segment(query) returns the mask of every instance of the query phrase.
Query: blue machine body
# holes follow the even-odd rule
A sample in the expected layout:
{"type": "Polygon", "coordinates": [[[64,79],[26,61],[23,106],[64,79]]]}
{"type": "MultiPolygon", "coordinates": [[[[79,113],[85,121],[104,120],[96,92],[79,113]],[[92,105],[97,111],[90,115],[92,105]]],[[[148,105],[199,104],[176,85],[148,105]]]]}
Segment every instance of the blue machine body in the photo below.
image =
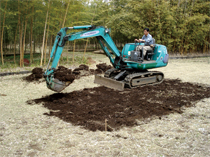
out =
{"type": "MultiPolygon", "coordinates": [[[[151,61],[156,61],[154,62],[145,62],[139,63],[131,61],[125,61],[125,62],[128,66],[133,68],[136,69],[140,69],[142,70],[155,68],[162,67],[166,66],[168,63],[168,57],[167,49],[164,45],[156,44],[153,51],[154,55],[152,55],[151,61]]],[[[137,43],[139,44],[133,43],[129,43],[125,45],[122,51],[122,56],[123,54],[124,59],[127,59],[129,58],[131,51],[133,51],[136,47],[136,46],[140,45],[144,45],[144,43],[137,43]]]]}

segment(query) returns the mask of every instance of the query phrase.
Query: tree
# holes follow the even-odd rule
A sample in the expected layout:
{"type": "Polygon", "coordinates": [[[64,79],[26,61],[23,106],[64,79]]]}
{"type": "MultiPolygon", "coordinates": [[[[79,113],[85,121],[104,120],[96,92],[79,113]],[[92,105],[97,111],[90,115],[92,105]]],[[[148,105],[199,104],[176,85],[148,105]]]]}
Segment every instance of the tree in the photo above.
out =
{"type": "Polygon", "coordinates": [[[48,7],[46,17],[45,25],[44,30],[43,41],[42,46],[41,57],[40,66],[42,66],[43,58],[44,44],[46,31],[46,27],[47,23],[48,15],[49,10],[50,0],[48,2],[48,7]]]}
{"type": "MultiPolygon", "coordinates": [[[[21,0],[16,1],[12,0],[4,0],[0,2],[0,40],[1,62],[4,64],[5,59],[3,58],[8,49],[4,49],[9,46],[11,52],[14,53],[14,61],[20,51],[20,66],[23,66],[23,61],[25,53],[26,45],[30,45],[30,61],[32,64],[33,56],[40,44],[41,65],[46,62],[46,52],[48,40],[50,44],[49,53],[52,46],[53,41],[57,33],[61,27],[80,25],[87,25],[92,24],[98,26],[106,26],[111,29],[111,36],[116,43],[123,43],[132,42],[136,38],[141,38],[143,34],[143,30],[146,26],[150,28],[152,36],[156,39],[156,43],[165,45],[169,52],[176,52],[183,54],[198,52],[204,53],[210,49],[210,38],[209,34],[210,30],[209,26],[210,20],[210,15],[209,8],[210,4],[209,0],[143,0],[113,0],[109,1],[105,0],[71,0],[58,0],[54,1],[46,0],[42,1],[26,0],[27,1],[21,0]],[[16,54],[16,44],[19,43],[19,50],[16,54]],[[32,40],[34,48],[32,53],[32,40]],[[14,46],[14,51],[10,48],[14,46]]],[[[97,42],[96,38],[88,38],[88,40],[81,39],[71,44],[74,45],[74,51],[79,47],[86,50],[89,44],[97,42]]],[[[82,30],[68,30],[76,32],[82,30]]]]}
{"type": "Polygon", "coordinates": [[[2,65],[4,65],[3,52],[3,38],[4,32],[3,34],[4,30],[5,18],[7,4],[7,0],[5,3],[5,7],[4,14],[2,27],[1,38],[1,53],[2,65]]]}
{"type": "Polygon", "coordinates": [[[22,57],[21,60],[21,68],[24,64],[23,60],[24,61],[25,44],[26,35],[27,23],[28,19],[27,14],[28,9],[27,11],[28,1],[26,1],[26,8],[25,6],[26,10],[25,12],[26,12],[25,20],[24,24],[25,22],[24,34],[22,46],[22,50],[21,54],[22,52],[21,57],[22,57]]]}
{"type": "MultiPolygon", "coordinates": [[[[33,61],[33,53],[32,48],[33,34],[33,16],[31,16],[30,30],[30,63],[34,62],[33,61]]],[[[32,13],[34,13],[34,5],[32,8],[32,13]]]]}

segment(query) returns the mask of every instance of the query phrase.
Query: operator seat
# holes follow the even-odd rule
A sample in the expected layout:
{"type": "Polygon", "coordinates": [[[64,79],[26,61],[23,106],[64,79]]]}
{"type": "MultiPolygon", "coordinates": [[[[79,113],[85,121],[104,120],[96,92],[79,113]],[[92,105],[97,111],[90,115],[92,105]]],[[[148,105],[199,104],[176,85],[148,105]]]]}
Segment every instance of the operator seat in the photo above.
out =
{"type": "Polygon", "coordinates": [[[147,50],[145,57],[146,60],[150,60],[152,56],[153,54],[154,56],[154,49],[156,45],[155,43],[155,39],[153,38],[152,37],[153,41],[153,44],[149,46],[153,47],[152,48],[152,50],[147,50]]]}

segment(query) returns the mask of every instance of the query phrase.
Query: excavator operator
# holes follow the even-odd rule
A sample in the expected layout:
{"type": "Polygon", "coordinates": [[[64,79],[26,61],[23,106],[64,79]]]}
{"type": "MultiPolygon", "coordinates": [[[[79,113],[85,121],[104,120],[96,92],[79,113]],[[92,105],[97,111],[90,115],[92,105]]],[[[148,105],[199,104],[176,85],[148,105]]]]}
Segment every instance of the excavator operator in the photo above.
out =
{"type": "Polygon", "coordinates": [[[149,33],[149,28],[145,28],[144,30],[144,34],[142,38],[143,39],[135,39],[136,42],[143,42],[146,44],[144,45],[140,45],[136,47],[137,52],[138,51],[142,50],[143,47],[143,53],[145,57],[147,50],[153,50],[151,46],[149,46],[153,44],[153,39],[151,35],[149,33]]]}

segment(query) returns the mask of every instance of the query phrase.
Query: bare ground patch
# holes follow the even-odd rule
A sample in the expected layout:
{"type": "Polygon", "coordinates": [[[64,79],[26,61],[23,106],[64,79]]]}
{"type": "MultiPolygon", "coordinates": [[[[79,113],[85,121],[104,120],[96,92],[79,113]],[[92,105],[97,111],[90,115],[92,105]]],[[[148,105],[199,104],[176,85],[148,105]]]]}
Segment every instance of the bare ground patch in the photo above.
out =
{"type": "MultiPolygon", "coordinates": [[[[161,116],[161,121],[158,117],[151,120],[151,117],[138,121],[137,125],[130,127],[123,127],[117,131],[107,132],[97,131],[93,132],[65,121],[55,116],[47,116],[43,113],[49,113],[49,109],[40,105],[28,105],[26,101],[48,96],[55,93],[46,88],[46,82],[36,83],[28,83],[22,79],[21,75],[0,77],[0,93],[7,96],[0,96],[0,156],[126,156],[183,156],[187,157],[196,156],[209,157],[210,151],[210,98],[206,98],[195,102],[193,107],[182,107],[182,115],[176,112],[161,116]]],[[[184,82],[189,82],[200,83],[210,85],[210,62],[209,58],[203,59],[181,60],[170,60],[168,67],[157,69],[164,73],[166,79],[180,79],[184,82]]],[[[66,93],[99,86],[93,83],[94,76],[87,76],[76,80],[62,92],[66,93]]],[[[104,62],[109,63],[108,57],[102,55],[99,57],[94,54],[93,59],[100,63],[104,62]]],[[[93,64],[91,68],[97,68],[93,64]]],[[[148,100],[153,104],[154,100],[148,100]]],[[[70,65],[64,65],[68,67],[70,65]]]]}

